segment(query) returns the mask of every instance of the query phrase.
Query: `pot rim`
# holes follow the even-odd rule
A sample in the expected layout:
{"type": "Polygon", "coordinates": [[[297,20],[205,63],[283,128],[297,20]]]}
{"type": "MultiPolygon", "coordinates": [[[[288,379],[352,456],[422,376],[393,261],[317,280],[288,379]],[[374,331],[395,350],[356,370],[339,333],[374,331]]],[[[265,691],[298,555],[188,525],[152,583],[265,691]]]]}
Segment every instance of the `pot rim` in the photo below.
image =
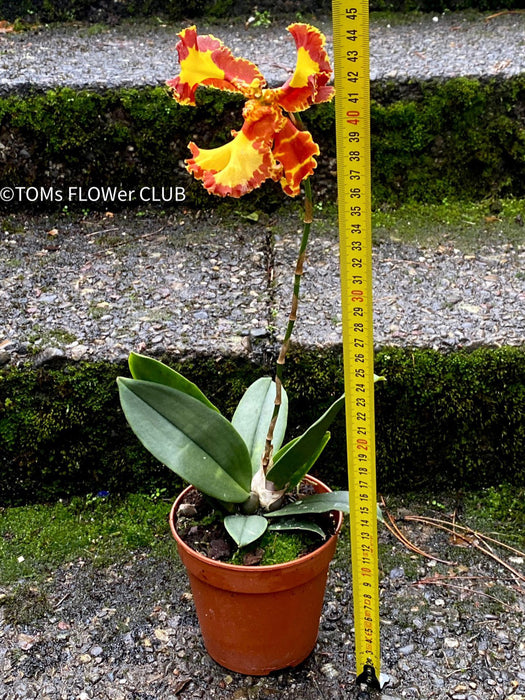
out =
{"type": "MultiPolygon", "coordinates": [[[[311,552],[305,555],[284,563],[268,565],[251,566],[237,565],[209,558],[197,551],[187,545],[178,534],[175,527],[175,514],[183,497],[192,490],[197,490],[194,486],[189,485],[181,492],[174,502],[170,511],[169,517],[169,521],[171,532],[177,544],[189,555],[195,559],[204,563],[226,569],[231,571],[244,572],[264,571],[269,572],[287,569],[296,566],[298,562],[305,563],[320,555],[324,550],[331,546],[333,539],[339,537],[343,522],[343,512],[335,510],[330,512],[337,513],[336,528],[334,533],[322,545],[311,552]]],[[[328,492],[332,491],[325,483],[307,474],[304,479],[315,485],[322,485],[328,492]]]]}

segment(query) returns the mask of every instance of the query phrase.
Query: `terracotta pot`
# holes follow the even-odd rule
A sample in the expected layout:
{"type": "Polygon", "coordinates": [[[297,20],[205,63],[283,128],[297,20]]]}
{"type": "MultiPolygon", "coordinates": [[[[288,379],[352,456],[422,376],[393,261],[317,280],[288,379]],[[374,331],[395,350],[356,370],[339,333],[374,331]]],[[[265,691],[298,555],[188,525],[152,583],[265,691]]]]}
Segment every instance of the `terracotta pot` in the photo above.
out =
{"type": "MultiPolygon", "coordinates": [[[[194,487],[188,487],[177,497],[170,514],[170,525],[181,559],[187,570],[204,643],[210,656],[227,669],[249,675],[266,675],[272,671],[298,665],[310,654],[316,644],[329,564],[334,554],[343,518],[341,513],[337,512],[336,533],[314,552],[293,561],[277,565],[248,567],[224,563],[210,559],[196,552],[183,542],[175,530],[175,514],[188,493],[194,487]]],[[[319,493],[331,491],[327,486],[312,477],[307,478],[319,493]]]]}

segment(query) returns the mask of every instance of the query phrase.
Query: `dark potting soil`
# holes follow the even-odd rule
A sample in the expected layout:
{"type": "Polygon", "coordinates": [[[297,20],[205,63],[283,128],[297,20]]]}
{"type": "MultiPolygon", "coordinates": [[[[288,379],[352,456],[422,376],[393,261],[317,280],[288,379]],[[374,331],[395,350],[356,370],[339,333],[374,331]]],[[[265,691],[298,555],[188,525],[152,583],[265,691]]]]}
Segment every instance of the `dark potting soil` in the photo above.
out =
{"type": "MultiPolygon", "coordinates": [[[[241,556],[236,556],[234,563],[231,558],[237,553],[237,546],[226,530],[223,523],[223,515],[204,494],[196,490],[191,490],[177,510],[175,526],[178,534],[189,547],[211,559],[250,566],[272,563],[264,560],[268,550],[274,549],[275,538],[289,538],[292,532],[295,540],[301,537],[300,550],[293,558],[305,556],[323,545],[336,532],[335,516],[331,513],[324,513],[309,517],[323,529],[325,537],[298,530],[289,530],[281,532],[274,531],[268,532],[256,542],[243,548],[241,556]]],[[[316,492],[311,484],[302,482],[298,496],[287,494],[285,504],[290,503],[301,497],[311,495],[316,492]]],[[[269,551],[269,557],[273,552],[269,551]]]]}

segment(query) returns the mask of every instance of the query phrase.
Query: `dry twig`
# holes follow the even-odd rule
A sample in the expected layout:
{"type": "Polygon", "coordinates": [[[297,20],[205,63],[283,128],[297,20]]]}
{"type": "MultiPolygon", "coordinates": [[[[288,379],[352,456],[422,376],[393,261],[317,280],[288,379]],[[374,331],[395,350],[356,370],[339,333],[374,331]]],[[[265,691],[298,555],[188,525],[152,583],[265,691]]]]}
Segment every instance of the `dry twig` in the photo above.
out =
{"type": "MultiPolygon", "coordinates": [[[[430,584],[434,585],[438,585],[472,595],[477,595],[489,598],[494,601],[510,610],[514,609],[511,605],[488,593],[474,589],[447,582],[456,578],[454,575],[447,577],[438,575],[418,580],[412,585],[426,585],[430,584]]],[[[475,577],[465,577],[468,578],[477,578],[475,577]]]]}
{"type": "Polygon", "coordinates": [[[514,10],[510,10],[506,9],[508,10],[503,10],[486,17],[485,18],[486,22],[493,19],[503,15],[512,14],[520,14],[525,12],[525,10],[518,9],[514,10]]]}
{"type": "Polygon", "coordinates": [[[515,577],[521,581],[525,582],[525,575],[512,566],[493,551],[488,542],[491,542],[499,546],[505,547],[518,554],[525,557],[525,554],[514,548],[511,548],[504,543],[494,538],[486,536],[479,532],[468,527],[462,526],[435,518],[420,516],[407,516],[403,519],[430,525],[445,531],[457,538],[461,539],[505,568],[515,577]],[[457,534],[456,529],[461,529],[464,534],[457,534]]]}
{"type": "Polygon", "coordinates": [[[456,563],[440,559],[434,555],[426,552],[410,541],[401,531],[398,527],[394,518],[387,508],[383,497],[381,500],[381,506],[385,513],[388,519],[384,521],[384,523],[388,530],[410,550],[426,558],[451,566],[456,563]]]}

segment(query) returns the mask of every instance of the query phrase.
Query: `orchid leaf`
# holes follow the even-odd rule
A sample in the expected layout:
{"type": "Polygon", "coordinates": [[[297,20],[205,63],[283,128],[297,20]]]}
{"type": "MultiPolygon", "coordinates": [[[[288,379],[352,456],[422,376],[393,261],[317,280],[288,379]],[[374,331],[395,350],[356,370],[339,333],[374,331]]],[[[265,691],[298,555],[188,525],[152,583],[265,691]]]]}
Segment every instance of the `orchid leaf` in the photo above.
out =
{"type": "Polygon", "coordinates": [[[238,547],[242,547],[252,543],[264,534],[269,524],[263,516],[255,515],[231,515],[224,518],[224,525],[228,533],[236,543],[238,547]]]}
{"type": "Polygon", "coordinates": [[[133,352],[130,354],[128,362],[131,374],[134,379],[154,382],[174,388],[201,401],[210,408],[218,411],[218,409],[213,405],[196,385],[174,370],[158,360],[133,352]]]}
{"type": "Polygon", "coordinates": [[[333,510],[339,510],[345,513],[349,513],[349,495],[348,491],[338,491],[336,492],[321,493],[312,495],[285,506],[279,510],[265,513],[265,518],[291,516],[295,516],[305,514],[321,513],[333,510]]]}
{"type": "MultiPolygon", "coordinates": [[[[237,407],[232,419],[232,424],[242,437],[247,446],[250,453],[252,464],[252,476],[257,472],[261,465],[261,458],[264,452],[266,440],[275,405],[276,387],[275,383],[269,376],[257,380],[247,389],[237,407]]],[[[287,422],[288,406],[288,399],[284,389],[282,387],[281,404],[273,435],[273,441],[274,449],[279,449],[283,440],[287,422]]]]}
{"type": "Polygon", "coordinates": [[[286,451],[281,450],[274,460],[273,466],[268,470],[267,479],[273,482],[278,489],[286,487],[297,473],[304,465],[309,464],[309,469],[320,454],[326,442],[326,431],[344,405],[344,394],[332,404],[325,413],[296,440],[286,451]]]}
{"type": "Polygon", "coordinates": [[[290,478],[288,486],[288,490],[292,489],[299,484],[300,484],[304,477],[308,473],[319,457],[332,436],[328,430],[324,435],[321,442],[310,457],[290,478]]]}
{"type": "Polygon", "coordinates": [[[297,530],[312,532],[321,536],[321,537],[325,537],[325,533],[320,526],[313,522],[302,520],[298,520],[294,518],[283,518],[282,520],[278,520],[270,525],[268,529],[274,531],[297,530]]]}
{"type": "Polygon", "coordinates": [[[298,436],[287,443],[283,446],[276,452],[274,454],[274,461],[278,461],[300,438],[300,436],[298,436]]]}
{"type": "Polygon", "coordinates": [[[171,387],[154,382],[118,377],[118,383],[122,408],[130,426],[144,446],[159,460],[200,491],[219,500],[231,503],[243,502],[250,496],[251,472],[251,461],[246,445],[231,423],[218,412],[192,396],[171,387]]]}

